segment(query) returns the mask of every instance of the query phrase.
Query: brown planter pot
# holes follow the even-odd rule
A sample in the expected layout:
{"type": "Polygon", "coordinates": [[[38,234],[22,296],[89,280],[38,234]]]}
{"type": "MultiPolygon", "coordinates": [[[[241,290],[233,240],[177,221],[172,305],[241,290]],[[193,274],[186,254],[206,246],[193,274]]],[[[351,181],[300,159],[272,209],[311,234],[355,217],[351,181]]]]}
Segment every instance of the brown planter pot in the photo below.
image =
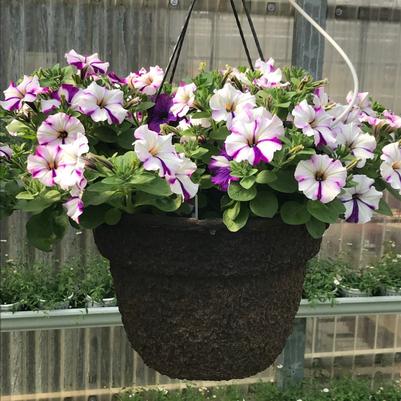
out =
{"type": "Polygon", "coordinates": [[[127,215],[115,226],[100,226],[94,232],[95,241],[101,253],[110,261],[119,307],[126,332],[133,347],[141,356],[147,365],[170,377],[194,380],[221,380],[248,377],[267,368],[281,352],[292,329],[292,324],[301,298],[306,262],[318,252],[321,241],[312,239],[303,226],[287,226],[279,220],[254,220],[238,233],[230,233],[220,220],[198,220],[176,217],[144,215],[127,215]]]}

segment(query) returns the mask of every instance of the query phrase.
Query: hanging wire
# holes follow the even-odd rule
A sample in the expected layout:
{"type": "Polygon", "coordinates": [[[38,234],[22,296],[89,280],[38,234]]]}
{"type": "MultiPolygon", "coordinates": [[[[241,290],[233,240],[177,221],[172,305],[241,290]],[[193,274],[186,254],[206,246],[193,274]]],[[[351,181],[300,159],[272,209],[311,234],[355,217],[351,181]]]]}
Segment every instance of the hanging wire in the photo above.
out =
{"type": "Polygon", "coordinates": [[[263,61],[265,61],[262,49],[256,32],[251,16],[248,9],[246,5],[246,1],[244,0],[242,0],[243,8],[245,13],[247,17],[248,22],[256,45],[260,59],[263,61]]]}
{"type": "MultiPolygon", "coordinates": [[[[183,43],[189,23],[192,12],[194,7],[197,0],[193,0],[189,8],[183,25],[175,45],[172,53],[169,59],[168,64],[165,70],[164,76],[156,96],[156,103],[161,92],[173,62],[174,60],[175,65],[173,69],[174,73],[176,68],[183,43]]],[[[172,83],[174,76],[172,73],[169,83],[172,83]]]]}
{"type": "Polygon", "coordinates": [[[235,0],[230,0],[231,5],[234,15],[238,29],[243,45],[248,61],[251,70],[254,71],[253,65],[249,50],[246,41],[242,28],[241,24],[236,8],[234,1],[235,0]]]}
{"type": "Polygon", "coordinates": [[[357,101],[359,89],[359,81],[357,73],[355,68],[353,64],[347,55],[344,51],[339,45],[318,23],[297,4],[295,0],[288,0],[291,5],[321,34],[323,35],[336,50],[346,62],[350,70],[352,75],[354,88],[353,93],[352,99],[349,104],[343,112],[338,116],[334,122],[334,126],[341,121],[344,117],[348,115],[355,105],[357,101]]]}

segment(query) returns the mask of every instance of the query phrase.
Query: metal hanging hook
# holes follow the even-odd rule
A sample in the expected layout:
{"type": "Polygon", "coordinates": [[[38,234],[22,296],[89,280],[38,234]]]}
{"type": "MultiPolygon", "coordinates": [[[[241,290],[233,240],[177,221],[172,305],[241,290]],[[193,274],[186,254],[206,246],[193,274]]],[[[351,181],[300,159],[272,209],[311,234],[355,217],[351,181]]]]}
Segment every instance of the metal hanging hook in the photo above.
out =
{"type": "Polygon", "coordinates": [[[354,87],[353,94],[351,101],[344,111],[338,116],[334,122],[334,126],[341,121],[344,117],[348,115],[355,105],[357,101],[358,97],[359,89],[359,81],[357,73],[355,68],[353,64],[345,52],[341,47],[316,21],[297,4],[296,0],[288,0],[291,5],[323,36],[324,36],[340,55],[344,59],[350,70],[352,75],[354,87]]]}

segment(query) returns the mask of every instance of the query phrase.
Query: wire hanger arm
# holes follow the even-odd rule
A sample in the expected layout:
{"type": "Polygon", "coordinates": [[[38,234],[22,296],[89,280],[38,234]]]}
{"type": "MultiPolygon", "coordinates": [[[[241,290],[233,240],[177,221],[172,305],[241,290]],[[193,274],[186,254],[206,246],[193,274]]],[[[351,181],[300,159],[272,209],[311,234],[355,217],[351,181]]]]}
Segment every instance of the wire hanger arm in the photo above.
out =
{"type": "Polygon", "coordinates": [[[335,49],[341,56],[344,59],[350,70],[352,75],[354,88],[353,93],[352,100],[343,112],[337,118],[334,122],[334,125],[341,121],[344,117],[348,115],[353,108],[357,101],[359,89],[359,81],[357,73],[355,68],[353,64],[345,52],[340,46],[319,24],[307,13],[299,6],[295,0],[288,0],[291,5],[323,36],[327,39],[327,40],[335,49]]]}

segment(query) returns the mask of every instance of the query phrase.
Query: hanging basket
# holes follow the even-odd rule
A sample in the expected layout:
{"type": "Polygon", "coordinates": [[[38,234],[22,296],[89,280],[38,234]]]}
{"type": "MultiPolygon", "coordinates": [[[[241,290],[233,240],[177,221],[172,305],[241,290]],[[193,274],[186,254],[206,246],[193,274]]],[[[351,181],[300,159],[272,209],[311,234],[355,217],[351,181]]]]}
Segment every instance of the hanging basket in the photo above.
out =
{"type": "Polygon", "coordinates": [[[301,297],[306,262],[318,252],[321,240],[313,240],[302,226],[287,226],[279,220],[254,220],[238,233],[229,233],[221,220],[198,220],[178,217],[143,215],[127,215],[115,226],[100,225],[94,232],[95,241],[101,253],[109,259],[123,323],[130,342],[148,366],[169,377],[194,380],[221,380],[248,377],[267,368],[280,353],[291,330],[301,297]]]}

